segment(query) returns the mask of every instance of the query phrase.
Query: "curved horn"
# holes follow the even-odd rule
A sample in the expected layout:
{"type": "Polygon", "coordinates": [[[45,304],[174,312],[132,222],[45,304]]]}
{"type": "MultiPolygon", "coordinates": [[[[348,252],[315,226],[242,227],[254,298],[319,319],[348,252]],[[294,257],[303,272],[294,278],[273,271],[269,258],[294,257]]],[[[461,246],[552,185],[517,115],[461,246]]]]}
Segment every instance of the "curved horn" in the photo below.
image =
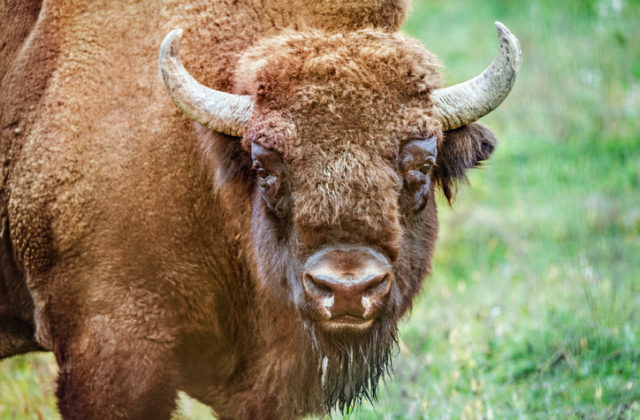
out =
{"type": "Polygon", "coordinates": [[[507,96],[514,84],[521,65],[522,55],[520,46],[516,37],[501,22],[495,22],[499,41],[499,47],[497,55],[491,64],[483,73],[472,79],[465,82],[448,87],[434,90],[431,95],[434,106],[441,118],[444,130],[451,130],[473,122],[497,108],[507,96]]]}
{"type": "Polygon", "coordinates": [[[179,45],[182,34],[182,29],[176,29],[167,34],[161,46],[159,56],[159,65],[163,81],[168,92],[175,105],[189,118],[215,131],[228,135],[242,137],[253,113],[253,102],[249,96],[237,95],[211,89],[199,83],[184,69],[179,56],[179,45]]]}

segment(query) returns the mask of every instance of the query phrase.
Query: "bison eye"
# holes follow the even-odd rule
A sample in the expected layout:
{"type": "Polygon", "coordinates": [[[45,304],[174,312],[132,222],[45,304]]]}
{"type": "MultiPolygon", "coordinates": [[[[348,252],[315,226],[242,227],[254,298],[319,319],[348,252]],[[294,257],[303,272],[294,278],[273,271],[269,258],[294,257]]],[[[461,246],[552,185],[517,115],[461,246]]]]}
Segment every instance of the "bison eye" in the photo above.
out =
{"type": "Polygon", "coordinates": [[[270,212],[277,217],[282,218],[288,213],[290,207],[287,180],[287,167],[280,153],[270,149],[265,148],[256,143],[252,143],[251,152],[253,163],[253,169],[257,176],[257,186],[260,194],[270,212]]]}
{"type": "Polygon", "coordinates": [[[437,138],[433,136],[425,138],[412,140],[406,143],[401,150],[399,156],[399,167],[404,176],[404,187],[400,202],[405,212],[417,212],[423,209],[427,201],[431,184],[431,173],[435,165],[437,154],[437,138]]]}
{"type": "Polygon", "coordinates": [[[278,181],[278,177],[273,173],[264,168],[258,161],[253,161],[253,167],[258,177],[258,184],[261,189],[277,188],[279,183],[278,181]]]}
{"type": "Polygon", "coordinates": [[[430,162],[426,162],[419,168],[420,172],[426,175],[427,174],[431,171],[432,165],[432,163],[430,162]]]}
{"type": "Polygon", "coordinates": [[[257,174],[260,178],[266,178],[269,174],[258,162],[254,162],[253,167],[257,174]]]}

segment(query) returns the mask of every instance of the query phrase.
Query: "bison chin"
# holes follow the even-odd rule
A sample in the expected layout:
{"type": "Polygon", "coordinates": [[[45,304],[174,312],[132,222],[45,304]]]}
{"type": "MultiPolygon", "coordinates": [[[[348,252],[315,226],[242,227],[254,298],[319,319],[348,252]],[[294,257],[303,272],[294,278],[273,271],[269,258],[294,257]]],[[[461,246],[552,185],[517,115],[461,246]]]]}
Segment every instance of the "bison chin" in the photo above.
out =
{"type": "Polygon", "coordinates": [[[357,331],[350,329],[327,330],[314,321],[306,321],[306,326],[311,336],[314,355],[319,364],[318,373],[324,397],[324,404],[328,413],[337,406],[339,410],[343,413],[362,402],[363,398],[371,401],[375,399],[377,386],[380,379],[392,371],[391,359],[397,345],[397,325],[394,317],[378,318],[367,330],[357,331]]]}

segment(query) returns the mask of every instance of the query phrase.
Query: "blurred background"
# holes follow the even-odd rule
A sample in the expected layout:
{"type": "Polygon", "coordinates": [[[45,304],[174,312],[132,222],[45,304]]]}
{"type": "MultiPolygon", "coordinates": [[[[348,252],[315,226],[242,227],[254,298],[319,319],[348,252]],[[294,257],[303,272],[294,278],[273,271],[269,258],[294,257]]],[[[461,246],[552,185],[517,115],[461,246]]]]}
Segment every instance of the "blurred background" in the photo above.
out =
{"type": "MultiPolygon", "coordinates": [[[[640,0],[495,0],[487,1],[413,0],[413,10],[403,29],[440,57],[447,85],[478,75],[490,62],[498,49],[493,21],[503,21],[520,40],[524,57],[522,70],[513,92],[498,110],[483,119],[501,139],[498,149],[485,167],[470,172],[470,186],[461,185],[452,208],[439,196],[441,228],[432,277],[428,279],[410,317],[402,323],[394,376],[381,386],[376,406],[366,404],[345,418],[356,419],[640,419],[640,159],[640,0]]],[[[51,355],[30,355],[0,362],[0,419],[56,419],[53,383],[56,366],[51,355]]],[[[177,419],[212,418],[208,409],[183,396],[177,419]]]]}

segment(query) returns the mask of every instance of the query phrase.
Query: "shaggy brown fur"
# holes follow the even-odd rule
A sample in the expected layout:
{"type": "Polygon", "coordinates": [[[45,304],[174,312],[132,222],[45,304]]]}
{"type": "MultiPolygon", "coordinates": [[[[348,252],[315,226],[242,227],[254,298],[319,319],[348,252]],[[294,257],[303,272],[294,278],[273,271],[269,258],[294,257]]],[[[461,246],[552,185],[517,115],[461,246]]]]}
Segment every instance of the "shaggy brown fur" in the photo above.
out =
{"type": "Polygon", "coordinates": [[[444,135],[431,107],[429,92],[440,85],[437,60],[416,42],[395,32],[406,15],[407,0],[306,0],[255,2],[251,0],[118,2],[47,0],[28,3],[10,1],[1,7],[2,30],[0,108],[2,167],[0,206],[3,230],[0,251],[0,358],[39,348],[54,351],[60,370],[57,393],[63,418],[169,418],[179,388],[209,405],[223,418],[298,418],[336,406],[342,409],[374,395],[378,379],[387,370],[398,319],[408,310],[429,268],[437,231],[434,184],[450,196],[455,179],[490,155],[496,141],[488,129],[474,124],[444,135]],[[334,243],[364,244],[389,256],[396,278],[383,314],[370,330],[357,334],[333,334],[317,327],[306,310],[300,278],[305,259],[319,248],[334,243]],[[195,126],[179,113],[168,98],[157,71],[157,52],[163,35],[177,27],[185,29],[182,59],[199,82],[214,88],[252,95],[257,105],[251,125],[241,141],[195,126]],[[406,175],[397,158],[408,142],[435,136],[438,142],[437,167],[430,173],[427,195],[415,213],[398,204],[407,201],[406,175]],[[259,191],[250,153],[253,143],[274,151],[284,163],[278,216],[259,191]]]}

